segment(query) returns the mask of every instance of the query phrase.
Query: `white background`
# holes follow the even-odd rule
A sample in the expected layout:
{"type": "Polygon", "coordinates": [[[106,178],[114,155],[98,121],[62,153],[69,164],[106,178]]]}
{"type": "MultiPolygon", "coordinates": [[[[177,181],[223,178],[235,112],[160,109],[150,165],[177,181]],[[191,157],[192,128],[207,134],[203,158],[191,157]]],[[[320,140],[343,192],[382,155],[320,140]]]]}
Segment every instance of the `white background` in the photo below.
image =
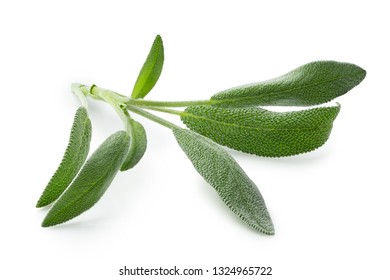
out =
{"type": "MultiPolygon", "coordinates": [[[[385,1],[75,1],[1,1],[0,5],[1,161],[0,213],[1,217],[0,253],[1,257],[0,279],[126,279],[117,274],[122,266],[201,268],[210,270],[215,266],[273,266],[273,276],[259,278],[277,279],[390,279],[389,262],[390,243],[389,162],[389,53],[388,28],[390,21],[385,1]],[[126,94],[130,93],[140,68],[156,34],[161,34],[165,48],[165,65],[160,80],[148,98],[155,100],[187,100],[206,99],[216,92],[233,86],[273,78],[310,61],[327,59],[355,63],[367,70],[367,77],[358,87],[337,100],[342,106],[329,141],[321,148],[309,154],[279,159],[260,158],[236,152],[231,152],[262,192],[276,228],[276,236],[265,236],[250,229],[231,213],[219,199],[216,193],[194,170],[169,130],[140,117],[148,133],[148,150],[140,164],[130,171],[118,175],[101,201],[89,211],[64,225],[48,229],[41,228],[40,224],[48,209],[35,209],[35,203],[61,159],[68,140],[72,119],[79,102],[70,92],[71,82],[92,83],[126,94]]],[[[92,151],[111,133],[122,128],[120,120],[108,105],[91,100],[90,111],[93,127],[92,151]]],[[[224,276],[228,279],[259,279],[254,276],[240,277],[224,276]]],[[[160,277],[132,277],[132,279],[164,279],[160,277]]],[[[222,278],[209,275],[192,279],[222,278]]],[[[163,278],[188,279],[183,276],[163,278]]],[[[179,119],[169,117],[179,125],[179,119]]]]}

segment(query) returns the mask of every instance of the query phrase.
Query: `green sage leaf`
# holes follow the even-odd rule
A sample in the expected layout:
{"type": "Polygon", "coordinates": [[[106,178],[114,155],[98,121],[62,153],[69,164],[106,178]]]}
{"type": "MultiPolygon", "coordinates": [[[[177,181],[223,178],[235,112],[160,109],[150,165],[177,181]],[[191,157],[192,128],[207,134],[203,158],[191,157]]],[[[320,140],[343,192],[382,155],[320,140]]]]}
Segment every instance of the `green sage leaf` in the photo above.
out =
{"type": "Polygon", "coordinates": [[[180,116],[186,126],[200,134],[205,136],[222,145],[244,152],[261,156],[274,157],[290,156],[311,151],[323,145],[327,140],[330,134],[333,123],[340,109],[339,105],[336,106],[315,108],[301,111],[283,112],[276,112],[270,111],[260,108],[223,108],[208,106],[194,106],[186,108],[185,112],[180,116]]]}
{"type": "Polygon", "coordinates": [[[129,137],[126,131],[118,131],[105,140],[90,157],[82,168],[80,172],[70,186],[52,207],[43,221],[42,226],[47,227],[63,223],[81,214],[90,208],[100,199],[107,189],[120,168],[127,154],[129,146],[129,137]]]}
{"type": "Polygon", "coordinates": [[[366,71],[358,66],[348,63],[344,63],[333,61],[316,61],[304,65],[280,77],[266,81],[237,87],[225,90],[212,96],[211,100],[216,101],[215,106],[237,107],[266,105],[297,106],[310,106],[325,103],[335,98],[344,94],[360,83],[365,77],[366,71]]]}
{"type": "Polygon", "coordinates": [[[218,145],[207,138],[187,129],[174,128],[173,132],[180,146],[191,161],[198,172],[217,192],[227,206],[246,223],[253,228],[265,234],[274,234],[274,227],[262,196],[256,186],[232,157],[218,145]]]}
{"type": "Polygon", "coordinates": [[[135,83],[131,97],[135,99],[144,98],[150,91],[154,87],[158,80],[162,71],[164,60],[164,54],[163,43],[160,35],[157,35],[154,41],[150,51],[144,64],[135,83]]]}
{"type": "Polygon", "coordinates": [[[123,171],[133,168],[141,159],[146,151],[147,145],[147,138],[145,130],[142,124],[138,122],[133,119],[129,119],[129,130],[128,132],[130,136],[130,147],[126,158],[122,165],[120,170],[123,171]]]}
{"type": "Polygon", "coordinates": [[[85,107],[81,106],[76,112],[73,123],[68,144],[61,162],[59,166],[47,185],[37,203],[36,207],[43,207],[48,205],[55,201],[64,191],[69,185],[77,174],[84,163],[88,155],[90,144],[92,129],[91,122],[89,118],[87,110],[85,107]]]}

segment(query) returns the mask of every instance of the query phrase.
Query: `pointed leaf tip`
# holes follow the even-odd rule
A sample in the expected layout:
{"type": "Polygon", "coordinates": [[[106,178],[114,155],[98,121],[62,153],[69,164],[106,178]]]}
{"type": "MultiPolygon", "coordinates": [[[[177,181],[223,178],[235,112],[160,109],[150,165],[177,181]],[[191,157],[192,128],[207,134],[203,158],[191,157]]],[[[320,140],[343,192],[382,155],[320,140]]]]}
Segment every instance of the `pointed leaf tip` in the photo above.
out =
{"type": "Polygon", "coordinates": [[[174,128],[173,132],[179,145],[191,161],[194,167],[197,171],[217,192],[228,208],[247,224],[258,231],[268,235],[274,235],[274,227],[263,198],[257,187],[232,157],[223,149],[211,140],[188,129],[174,128]]]}
{"type": "Polygon", "coordinates": [[[131,97],[135,99],[144,98],[151,90],[157,82],[161,74],[163,66],[164,60],[164,53],[163,42],[161,36],[157,35],[153,43],[149,53],[143,66],[141,69],[135,84],[133,90],[131,97]]]}
{"type": "Polygon", "coordinates": [[[346,93],[359,84],[366,77],[366,71],[355,64],[333,61],[316,61],[301,66],[279,77],[266,81],[250,84],[240,86],[222,91],[212,96],[211,99],[215,102],[215,106],[226,107],[242,107],[275,105],[276,106],[309,106],[321,104],[328,102],[346,93]]]}
{"type": "Polygon", "coordinates": [[[103,195],[119,170],[121,165],[127,154],[129,146],[129,137],[126,131],[118,131],[106,139],[90,157],[82,168],[80,172],[69,187],[53,206],[48,213],[42,223],[42,227],[48,227],[63,223],[77,216],[91,208],[103,195]]]}
{"type": "Polygon", "coordinates": [[[85,161],[88,155],[90,144],[92,131],[92,127],[86,107],[81,106],[76,112],[69,139],[68,145],[63,156],[63,158],[59,166],[50,180],[43,192],[36,205],[37,208],[43,207],[48,205],[55,201],[65,190],[70,184],[81,168],[85,161]]]}

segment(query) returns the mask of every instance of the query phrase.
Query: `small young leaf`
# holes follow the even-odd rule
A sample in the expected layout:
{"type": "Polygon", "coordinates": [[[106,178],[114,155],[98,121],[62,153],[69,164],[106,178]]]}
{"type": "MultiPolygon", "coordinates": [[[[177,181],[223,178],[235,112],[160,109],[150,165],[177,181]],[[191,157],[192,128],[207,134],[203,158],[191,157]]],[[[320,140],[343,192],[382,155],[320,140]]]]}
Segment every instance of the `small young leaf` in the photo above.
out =
{"type": "Polygon", "coordinates": [[[173,132],[178,143],[191,161],[198,172],[217,192],[227,206],[246,223],[253,228],[265,234],[274,235],[274,227],[262,196],[256,186],[231,156],[219,146],[207,138],[187,129],[174,128],[173,132]]]}
{"type": "Polygon", "coordinates": [[[79,215],[93,206],[102,196],[119,170],[121,165],[127,154],[129,146],[129,137],[126,131],[118,131],[105,140],[90,157],[85,164],[78,175],[70,186],[52,207],[43,221],[42,226],[47,227],[63,223],[79,215]]]}
{"type": "Polygon", "coordinates": [[[69,185],[77,174],[84,163],[88,155],[91,137],[92,128],[88,113],[85,107],[81,106],[76,112],[70,135],[69,142],[61,162],[59,166],[47,185],[37,203],[36,207],[43,207],[48,205],[55,201],[69,185]]]}
{"type": "Polygon", "coordinates": [[[147,145],[147,138],[145,130],[141,123],[138,122],[133,119],[132,118],[129,122],[130,145],[130,147],[126,158],[122,165],[120,170],[123,171],[133,168],[141,159],[146,151],[147,145]]]}
{"type": "Polygon", "coordinates": [[[181,116],[182,120],[188,128],[195,131],[200,134],[205,136],[222,145],[241,151],[261,156],[274,157],[289,156],[311,151],[319,147],[325,143],[329,136],[331,131],[333,122],[341,108],[338,104],[337,106],[316,108],[301,111],[285,112],[274,112],[259,108],[223,108],[207,106],[194,106],[186,108],[185,112],[181,116]]]}
{"type": "Polygon", "coordinates": [[[364,78],[366,74],[365,70],[353,64],[330,61],[318,61],[306,64],[280,77],[266,81],[237,87],[225,90],[212,96],[211,99],[218,102],[214,106],[229,107],[237,107],[265,105],[296,106],[310,106],[325,103],[339,96],[344,94],[360,83],[364,78]]]}
{"type": "Polygon", "coordinates": [[[164,60],[164,54],[163,43],[160,35],[157,35],[154,41],[150,51],[144,64],[135,83],[131,97],[135,99],[142,98],[146,96],[154,86],[158,80],[162,71],[164,60]]]}

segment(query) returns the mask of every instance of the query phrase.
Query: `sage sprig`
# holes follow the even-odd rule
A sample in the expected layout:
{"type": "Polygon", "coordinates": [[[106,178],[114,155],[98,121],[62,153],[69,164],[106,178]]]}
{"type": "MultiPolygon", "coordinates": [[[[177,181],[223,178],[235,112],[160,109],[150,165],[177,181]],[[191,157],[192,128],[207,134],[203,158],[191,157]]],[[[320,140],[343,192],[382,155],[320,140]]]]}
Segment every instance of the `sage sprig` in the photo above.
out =
{"type": "Polygon", "coordinates": [[[275,79],[225,90],[213,95],[210,99],[189,101],[153,101],[144,99],[156,84],[162,72],[164,60],[164,49],[161,37],[157,35],[136,81],[131,95],[123,95],[111,90],[92,85],[72,84],[72,90],[81,102],[82,106],[77,110],[69,142],[62,161],[37,203],[37,208],[54,203],[41,225],[47,227],[56,225],[69,221],[92,207],[103,195],[119,170],[124,171],[131,169],[142,159],[147,148],[147,138],[145,129],[141,123],[133,118],[133,113],[149,119],[170,129],[173,133],[179,145],[192,163],[195,169],[217,192],[227,207],[249,226],[262,233],[270,235],[274,234],[274,227],[262,195],[257,187],[233,158],[221,145],[247,153],[268,157],[279,157],[290,156],[311,151],[320,147],[327,141],[340,108],[340,104],[286,112],[275,112],[256,106],[309,106],[323,104],[346,93],[357,85],[364,79],[366,72],[361,67],[348,63],[332,61],[317,61],[309,63],[275,79]],[[91,124],[87,113],[88,97],[105,102],[113,108],[123,122],[124,130],[116,132],[105,140],[87,160],[91,135],[91,124]],[[187,130],[150,112],[159,111],[179,116],[187,130]],[[184,110],[175,110],[174,107],[184,107],[184,110]]]}

